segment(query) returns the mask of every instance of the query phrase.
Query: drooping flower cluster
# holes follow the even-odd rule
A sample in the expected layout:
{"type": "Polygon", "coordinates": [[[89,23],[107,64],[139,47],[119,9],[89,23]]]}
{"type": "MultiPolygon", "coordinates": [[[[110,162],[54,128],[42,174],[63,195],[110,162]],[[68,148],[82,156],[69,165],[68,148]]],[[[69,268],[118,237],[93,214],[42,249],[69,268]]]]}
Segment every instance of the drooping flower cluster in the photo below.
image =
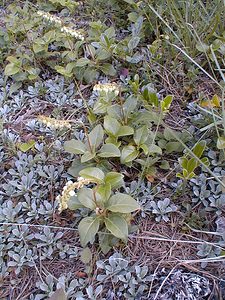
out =
{"type": "Polygon", "coordinates": [[[101,93],[102,92],[108,93],[113,92],[114,92],[116,96],[117,95],[119,94],[119,86],[115,83],[99,83],[94,86],[93,91],[96,91],[101,93]]]}
{"type": "Polygon", "coordinates": [[[59,211],[61,212],[66,209],[68,208],[68,202],[70,198],[76,194],[75,191],[90,183],[90,180],[86,179],[85,179],[82,177],[78,177],[77,182],[68,181],[64,187],[63,188],[62,194],[57,196],[56,199],[59,203],[59,211]]]}
{"type": "Polygon", "coordinates": [[[71,127],[71,125],[69,121],[67,120],[60,120],[53,118],[41,115],[39,116],[37,117],[39,118],[37,118],[39,122],[43,124],[52,129],[59,129],[66,128],[70,129],[71,127]]]}
{"type": "Polygon", "coordinates": [[[70,27],[63,26],[61,29],[61,32],[63,32],[77,39],[80,39],[82,42],[84,39],[84,37],[78,30],[70,28],[70,27]]]}
{"type": "Polygon", "coordinates": [[[70,27],[66,26],[64,26],[62,20],[58,17],[50,14],[50,13],[42,11],[38,11],[37,14],[43,18],[45,20],[51,23],[53,23],[60,26],[61,28],[61,32],[62,32],[71,36],[77,39],[84,40],[84,35],[79,31],[70,27]]]}
{"type": "Polygon", "coordinates": [[[60,25],[62,25],[62,20],[58,17],[50,14],[50,13],[42,11],[38,10],[40,11],[37,11],[37,15],[40,16],[47,21],[51,22],[49,23],[54,23],[60,25]]]}

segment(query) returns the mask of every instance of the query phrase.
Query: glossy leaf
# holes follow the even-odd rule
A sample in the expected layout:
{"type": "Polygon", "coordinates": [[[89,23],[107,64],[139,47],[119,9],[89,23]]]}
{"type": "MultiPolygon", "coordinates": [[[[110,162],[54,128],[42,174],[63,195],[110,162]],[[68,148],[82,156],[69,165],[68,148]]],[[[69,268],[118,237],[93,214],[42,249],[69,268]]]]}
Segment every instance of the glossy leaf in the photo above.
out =
{"type": "Polygon", "coordinates": [[[127,117],[133,112],[135,112],[135,109],[137,105],[137,99],[133,96],[131,96],[128,98],[127,99],[123,105],[123,111],[126,117],[127,117]]]}
{"type": "Polygon", "coordinates": [[[173,99],[173,96],[171,95],[166,96],[162,101],[161,104],[161,108],[163,112],[167,112],[169,109],[173,99]]]}
{"type": "Polygon", "coordinates": [[[192,158],[188,160],[186,171],[187,169],[188,173],[192,173],[194,171],[198,164],[196,160],[194,159],[196,158],[192,158]]]}
{"type": "Polygon", "coordinates": [[[5,70],[5,72],[4,72],[6,76],[9,76],[17,74],[19,71],[20,73],[20,67],[12,63],[8,63],[10,64],[6,65],[5,70]]]}

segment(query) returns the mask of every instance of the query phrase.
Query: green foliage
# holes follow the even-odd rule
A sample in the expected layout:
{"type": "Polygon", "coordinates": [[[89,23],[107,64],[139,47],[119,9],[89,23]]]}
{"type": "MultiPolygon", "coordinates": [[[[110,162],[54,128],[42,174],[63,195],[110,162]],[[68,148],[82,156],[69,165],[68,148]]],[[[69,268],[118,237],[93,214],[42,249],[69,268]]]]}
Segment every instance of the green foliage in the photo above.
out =
{"type": "MultiPolygon", "coordinates": [[[[117,189],[123,185],[123,176],[119,173],[115,172],[111,172],[104,174],[102,170],[93,166],[92,168],[83,169],[80,174],[83,178],[87,179],[96,184],[93,188],[81,188],[78,192],[76,197],[71,197],[69,204],[69,208],[71,209],[84,207],[89,209],[91,215],[82,219],[78,227],[82,246],[85,247],[89,242],[93,243],[99,230],[107,235],[111,234],[117,238],[121,239],[126,243],[128,236],[128,215],[133,212],[139,209],[138,203],[130,196],[126,194],[115,192],[113,190],[117,189]]],[[[104,249],[108,247],[110,241],[106,239],[100,239],[100,246],[104,249]]]]}
{"type": "Polygon", "coordinates": [[[204,151],[206,147],[206,143],[205,141],[201,141],[197,143],[192,150],[194,157],[189,158],[186,156],[183,157],[179,159],[179,162],[182,169],[182,173],[177,173],[177,177],[181,178],[186,181],[191,179],[197,175],[194,172],[196,168],[200,165],[199,161],[196,160],[196,157],[200,159],[201,159],[203,167],[204,165],[208,165],[208,160],[206,157],[202,158],[201,158],[204,151]]]}
{"type": "MultiPolygon", "coordinates": [[[[188,211],[187,221],[190,226],[211,232],[215,229],[212,220],[219,224],[214,242],[224,247],[224,149],[224,54],[223,1],[173,1],[93,0],[82,2],[67,0],[4,1],[5,10],[0,10],[0,61],[3,76],[0,80],[0,148],[1,166],[0,221],[8,224],[0,228],[0,235],[2,256],[0,269],[3,280],[23,272],[23,267],[32,267],[40,260],[65,259],[78,258],[86,265],[85,273],[80,272],[69,283],[64,275],[58,279],[49,275],[40,282],[31,298],[87,298],[94,299],[113,296],[120,298],[137,299],[149,296],[149,286],[155,276],[147,276],[148,267],[133,266],[132,271],[127,268],[128,260],[118,255],[109,258],[109,265],[102,261],[97,266],[98,272],[92,269],[95,264],[91,250],[87,246],[96,242],[104,254],[114,247],[127,242],[129,233],[137,229],[131,222],[138,211],[140,217],[166,222],[170,220],[169,215],[178,211],[184,219],[183,208],[188,211]],[[85,178],[87,185],[68,192],[68,208],[74,212],[57,212],[58,199],[57,195],[66,177],[70,182],[64,190],[74,185],[70,176],[85,178]],[[65,119],[71,126],[62,131],[37,121],[39,113],[54,116],[56,120],[65,119]],[[65,230],[79,230],[81,243],[84,249],[80,254],[73,242],[66,240],[70,235],[58,231],[59,226],[65,230]],[[211,81],[206,81],[205,74],[220,88],[210,101],[200,90],[207,85],[207,93],[211,94],[211,81]],[[177,114],[186,104],[186,93],[189,100],[196,100],[195,113],[187,106],[185,113],[177,114]],[[175,188],[179,189],[181,184],[189,189],[184,198],[174,192],[175,188]],[[177,175],[181,180],[173,179],[178,160],[181,171],[177,175]],[[203,155],[206,149],[211,149],[207,155],[213,168],[209,169],[207,160],[203,155]],[[29,230],[29,225],[43,227],[43,232],[29,230]],[[195,68],[190,67],[187,58],[195,62],[195,68]],[[110,287],[108,291],[100,282],[107,282],[110,287]],[[72,165],[66,174],[66,169],[72,157],[72,165]],[[187,129],[189,119],[194,126],[187,129]],[[219,82],[219,72],[223,82],[219,82]],[[72,155],[65,155],[62,144],[65,151],[72,155]],[[196,120],[189,118],[192,114],[196,120]],[[176,129],[171,130],[167,124],[176,129]]],[[[208,258],[220,255],[216,248],[203,246],[198,247],[200,257],[208,258]]],[[[10,280],[15,298],[26,296],[24,291],[18,291],[15,280],[10,280]]]]}

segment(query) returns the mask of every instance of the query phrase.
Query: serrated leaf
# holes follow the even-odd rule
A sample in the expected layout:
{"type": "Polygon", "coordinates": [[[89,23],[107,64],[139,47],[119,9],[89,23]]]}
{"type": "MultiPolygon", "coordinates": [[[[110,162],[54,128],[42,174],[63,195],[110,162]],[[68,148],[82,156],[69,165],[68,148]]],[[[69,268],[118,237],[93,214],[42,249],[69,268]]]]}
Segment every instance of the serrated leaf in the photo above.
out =
{"type": "Polygon", "coordinates": [[[119,148],[113,144],[109,143],[108,144],[104,144],[100,150],[98,154],[98,156],[107,158],[108,157],[120,157],[121,154],[119,148]]]}
{"type": "Polygon", "coordinates": [[[104,220],[106,228],[116,237],[126,241],[128,237],[128,227],[127,223],[124,218],[118,215],[111,214],[110,216],[104,219],[104,220]]]}
{"type": "Polygon", "coordinates": [[[80,171],[79,175],[86,179],[89,179],[94,182],[99,183],[103,183],[104,179],[105,176],[103,171],[101,169],[94,167],[89,167],[91,168],[86,168],[81,171],[80,171]]]}
{"type": "Polygon", "coordinates": [[[94,150],[97,149],[103,141],[104,133],[103,129],[101,125],[97,125],[88,135],[89,140],[92,148],[92,151],[96,151],[94,150]]]}
{"type": "Polygon", "coordinates": [[[140,146],[140,145],[145,143],[148,138],[148,128],[145,124],[145,126],[143,126],[139,128],[135,131],[134,138],[134,142],[135,140],[136,145],[140,146]]]}
{"type": "Polygon", "coordinates": [[[85,144],[79,140],[72,139],[68,141],[67,140],[64,144],[64,147],[65,151],[66,151],[72,154],[84,154],[87,149],[86,148],[85,144]]]}
{"type": "Polygon", "coordinates": [[[128,163],[132,161],[137,157],[139,153],[134,146],[126,146],[124,147],[123,148],[121,154],[121,163],[125,163],[124,164],[128,163]]]}
{"type": "Polygon", "coordinates": [[[84,248],[86,246],[88,242],[93,242],[95,238],[95,236],[99,229],[100,223],[99,218],[97,217],[84,217],[86,218],[82,219],[78,226],[79,235],[80,235],[81,244],[84,248]]]}
{"type": "Polygon", "coordinates": [[[107,203],[107,209],[113,212],[126,213],[130,213],[140,208],[136,200],[130,196],[126,194],[121,193],[117,193],[111,197],[110,198],[107,203]]]}
{"type": "Polygon", "coordinates": [[[84,206],[92,210],[95,210],[96,206],[95,202],[94,201],[94,191],[92,189],[88,188],[82,188],[78,191],[77,195],[79,202],[84,206]]]}

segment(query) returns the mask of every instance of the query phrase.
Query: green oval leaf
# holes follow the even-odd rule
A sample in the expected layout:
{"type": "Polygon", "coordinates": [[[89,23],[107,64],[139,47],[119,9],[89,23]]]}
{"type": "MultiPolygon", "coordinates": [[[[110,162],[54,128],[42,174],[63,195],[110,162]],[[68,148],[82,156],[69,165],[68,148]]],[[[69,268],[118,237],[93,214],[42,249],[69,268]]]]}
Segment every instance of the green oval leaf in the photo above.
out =
{"type": "Polygon", "coordinates": [[[119,137],[131,135],[134,133],[134,129],[132,127],[128,126],[121,126],[118,132],[117,131],[117,136],[119,137]]]}
{"type": "Polygon", "coordinates": [[[109,143],[110,144],[104,144],[100,150],[100,153],[99,151],[98,156],[103,157],[120,157],[121,154],[119,148],[113,144],[109,143]]]}
{"type": "Polygon", "coordinates": [[[121,156],[121,163],[124,163],[125,164],[132,161],[137,157],[139,153],[134,146],[126,146],[122,149],[121,156]]]}
{"type": "Polygon", "coordinates": [[[4,72],[6,76],[9,76],[17,74],[20,70],[20,67],[12,63],[11,63],[7,65],[6,64],[5,71],[6,72],[4,72]]]}
{"type": "Polygon", "coordinates": [[[122,193],[117,193],[111,197],[110,198],[107,203],[107,209],[113,212],[126,213],[130,213],[134,211],[139,209],[139,206],[136,200],[130,196],[122,193]]]}
{"type": "Polygon", "coordinates": [[[81,171],[80,171],[79,175],[86,179],[89,179],[94,182],[99,183],[103,183],[104,179],[105,176],[103,171],[101,169],[94,167],[89,167],[91,168],[86,168],[81,171]]]}
{"type": "Polygon", "coordinates": [[[134,138],[134,142],[135,140],[136,145],[140,146],[140,145],[145,143],[148,137],[148,129],[146,125],[144,126],[143,126],[135,131],[134,138]]]}
{"type": "Polygon", "coordinates": [[[78,199],[77,195],[73,196],[71,196],[68,202],[68,208],[71,210],[75,210],[80,208],[84,208],[84,204],[83,206],[78,199]]]}
{"type": "Polygon", "coordinates": [[[162,149],[158,146],[154,144],[152,144],[149,148],[149,153],[154,153],[162,155],[162,149]]]}
{"type": "Polygon", "coordinates": [[[89,188],[81,188],[78,192],[77,194],[79,202],[84,206],[92,210],[94,210],[96,207],[96,203],[95,205],[94,199],[93,190],[89,188]]]}
{"type": "Polygon", "coordinates": [[[88,161],[93,159],[96,155],[95,151],[94,153],[87,151],[82,155],[81,159],[81,163],[84,163],[88,161]]]}
{"type": "Polygon", "coordinates": [[[88,136],[92,149],[89,150],[95,151],[96,147],[97,149],[103,141],[104,132],[102,127],[101,125],[97,125],[88,135],[88,136]]]}
{"type": "Polygon", "coordinates": [[[121,174],[117,172],[110,172],[106,174],[105,178],[105,182],[110,184],[112,188],[118,188],[124,185],[123,177],[125,177],[121,174]]]}
{"type": "Polygon", "coordinates": [[[85,144],[83,143],[79,140],[72,139],[68,141],[67,140],[64,144],[64,147],[65,151],[66,151],[72,154],[81,154],[85,153],[86,149],[87,151],[85,144]]]}
{"type": "Polygon", "coordinates": [[[86,246],[88,242],[93,242],[95,238],[95,236],[99,229],[100,223],[99,218],[97,217],[87,217],[83,219],[82,219],[78,226],[79,233],[80,237],[81,244],[84,248],[86,246]]]}
{"type": "Polygon", "coordinates": [[[117,136],[118,131],[119,131],[121,126],[119,122],[116,119],[109,116],[106,116],[104,119],[104,127],[107,133],[108,133],[114,136],[117,136]]]}
{"type": "Polygon", "coordinates": [[[128,237],[128,227],[127,223],[123,217],[118,215],[114,215],[112,214],[108,216],[110,217],[104,219],[105,225],[108,230],[116,237],[126,241],[128,237]]]}

